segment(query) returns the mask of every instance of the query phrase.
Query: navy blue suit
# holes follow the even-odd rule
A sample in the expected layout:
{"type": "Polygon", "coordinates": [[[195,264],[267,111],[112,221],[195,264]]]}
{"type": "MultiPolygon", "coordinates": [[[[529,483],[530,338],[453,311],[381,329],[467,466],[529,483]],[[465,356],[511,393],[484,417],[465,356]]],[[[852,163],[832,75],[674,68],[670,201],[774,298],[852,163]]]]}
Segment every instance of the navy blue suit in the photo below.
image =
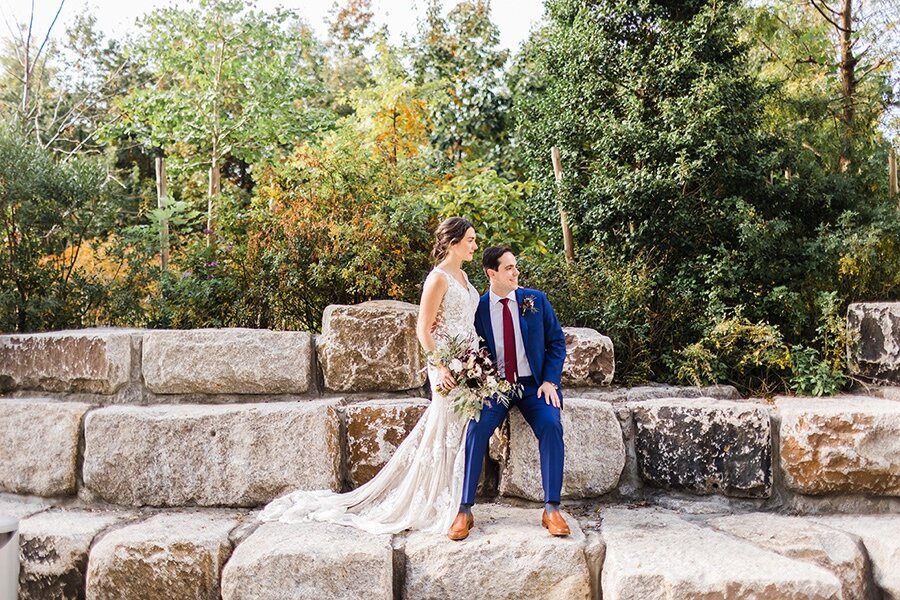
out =
{"type": "MultiPolygon", "coordinates": [[[[563,432],[560,417],[560,409],[547,403],[544,398],[537,398],[537,388],[545,381],[555,384],[561,401],[562,394],[559,388],[565,355],[565,338],[553,308],[543,292],[526,288],[518,288],[515,293],[518,306],[519,325],[529,366],[534,376],[519,379],[523,387],[521,396],[512,400],[511,406],[517,406],[534,432],[538,440],[545,502],[560,502],[564,456],[563,432]],[[523,299],[533,298],[533,310],[523,310],[523,299]]],[[[464,482],[462,504],[474,504],[476,490],[489,440],[492,434],[507,415],[509,408],[495,401],[483,409],[479,421],[470,421],[467,432],[464,482]]],[[[481,297],[475,318],[475,329],[496,364],[497,356],[490,314],[490,292],[481,297]]]]}

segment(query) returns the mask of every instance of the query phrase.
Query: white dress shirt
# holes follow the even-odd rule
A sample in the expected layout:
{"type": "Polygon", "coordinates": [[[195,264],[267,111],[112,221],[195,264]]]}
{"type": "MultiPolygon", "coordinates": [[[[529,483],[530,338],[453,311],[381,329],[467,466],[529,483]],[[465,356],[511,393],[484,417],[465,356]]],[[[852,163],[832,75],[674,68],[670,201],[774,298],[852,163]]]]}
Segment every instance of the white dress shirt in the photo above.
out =
{"type": "MultiPolygon", "coordinates": [[[[505,350],[503,340],[503,306],[500,302],[501,298],[491,290],[489,294],[490,308],[490,314],[496,351],[497,365],[500,376],[505,378],[505,350]]],[[[519,313],[519,308],[516,298],[515,289],[505,297],[509,298],[508,306],[511,315],[516,344],[517,370],[519,378],[533,376],[529,365],[520,328],[519,313]]]]}

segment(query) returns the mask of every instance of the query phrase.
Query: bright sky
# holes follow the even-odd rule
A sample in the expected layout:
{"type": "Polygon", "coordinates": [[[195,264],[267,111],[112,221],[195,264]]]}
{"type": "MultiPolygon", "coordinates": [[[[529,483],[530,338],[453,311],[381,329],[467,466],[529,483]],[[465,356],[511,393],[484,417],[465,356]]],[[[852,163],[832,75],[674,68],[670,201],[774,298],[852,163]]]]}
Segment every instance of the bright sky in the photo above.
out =
{"type": "MultiPolygon", "coordinates": [[[[185,4],[166,0],[64,0],[63,8],[53,34],[59,35],[76,14],[89,11],[97,16],[99,26],[109,37],[120,38],[124,32],[135,30],[134,23],[136,18],[158,7],[185,4]]],[[[543,13],[543,0],[493,0],[491,4],[492,20],[499,26],[501,46],[515,51],[526,37],[530,29],[541,20],[543,13]]],[[[387,24],[392,41],[399,43],[403,34],[413,34],[416,29],[417,18],[424,14],[425,0],[371,0],[377,25],[387,24]]],[[[265,10],[280,6],[297,10],[323,38],[325,33],[324,20],[333,4],[333,0],[256,0],[257,8],[265,10]]],[[[10,35],[7,25],[12,26],[14,22],[26,23],[30,13],[32,0],[6,0],[0,7],[0,16],[5,21],[0,38],[10,35]]],[[[59,6],[59,0],[35,0],[35,31],[43,36],[59,6]]],[[[446,12],[459,0],[442,0],[446,12]]]]}

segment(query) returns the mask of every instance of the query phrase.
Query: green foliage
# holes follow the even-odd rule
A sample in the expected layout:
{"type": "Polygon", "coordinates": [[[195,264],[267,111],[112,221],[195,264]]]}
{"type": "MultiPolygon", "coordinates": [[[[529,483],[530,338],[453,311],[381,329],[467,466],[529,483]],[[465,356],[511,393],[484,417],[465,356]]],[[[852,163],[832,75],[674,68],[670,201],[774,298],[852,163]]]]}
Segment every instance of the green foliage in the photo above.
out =
{"type": "Polygon", "coordinates": [[[431,140],[442,156],[444,164],[449,168],[466,160],[483,162],[502,172],[509,168],[507,149],[509,132],[506,115],[511,100],[502,87],[502,70],[508,58],[508,51],[499,48],[499,29],[490,19],[490,3],[484,0],[462,0],[443,18],[441,14],[441,3],[431,0],[428,5],[424,22],[420,22],[419,36],[414,45],[406,50],[412,54],[413,70],[416,84],[434,90],[429,105],[432,123],[431,140]]]}
{"type": "Polygon", "coordinates": [[[764,322],[752,322],[737,312],[716,318],[703,337],[698,341],[677,352],[675,368],[678,380],[696,385],[705,385],[719,383],[730,383],[744,392],[767,396],[784,387],[784,383],[790,372],[791,364],[791,355],[778,329],[764,322]]]}
{"type": "Polygon", "coordinates": [[[558,252],[520,259],[521,285],[542,289],[547,293],[562,323],[571,326],[592,327],[609,336],[613,341],[616,357],[616,381],[630,385],[652,379],[654,358],[652,351],[660,336],[664,336],[667,328],[655,306],[654,282],[656,275],[653,261],[641,256],[625,261],[595,246],[584,250],[576,263],[569,265],[558,252]]]}
{"type": "Polygon", "coordinates": [[[799,345],[792,346],[793,374],[790,384],[791,389],[798,393],[817,396],[835,394],[848,384],[846,351],[853,340],[849,339],[844,317],[843,307],[836,292],[823,292],[818,295],[817,304],[819,315],[814,343],[821,349],[799,345]]]}
{"type": "Polygon", "coordinates": [[[441,219],[456,215],[464,215],[476,225],[480,246],[499,245],[509,245],[521,256],[536,257],[547,253],[547,247],[537,232],[527,227],[520,217],[527,209],[526,201],[533,188],[532,182],[511,182],[498,175],[496,171],[470,164],[463,164],[431,193],[425,196],[424,200],[438,215],[441,219]]]}
{"type": "Polygon", "coordinates": [[[65,163],[55,162],[50,153],[3,126],[0,130],[0,291],[0,331],[31,331],[93,324],[93,315],[106,296],[104,285],[105,274],[100,252],[95,255],[96,261],[84,261],[93,254],[91,240],[105,235],[115,224],[115,200],[101,164],[89,159],[79,159],[65,163]]]}
{"type": "Polygon", "coordinates": [[[187,8],[156,9],[142,21],[142,34],[131,49],[137,59],[153,73],[155,85],[136,88],[119,102],[117,129],[138,139],[146,149],[164,148],[167,155],[189,157],[183,168],[197,168],[198,155],[209,157],[198,162],[208,164],[227,156],[234,156],[250,164],[277,157],[282,148],[309,136],[328,123],[328,115],[320,109],[304,108],[305,99],[317,91],[310,67],[305,68],[303,31],[291,30],[294,14],[283,10],[267,13],[250,10],[239,0],[198,0],[187,8]]]}

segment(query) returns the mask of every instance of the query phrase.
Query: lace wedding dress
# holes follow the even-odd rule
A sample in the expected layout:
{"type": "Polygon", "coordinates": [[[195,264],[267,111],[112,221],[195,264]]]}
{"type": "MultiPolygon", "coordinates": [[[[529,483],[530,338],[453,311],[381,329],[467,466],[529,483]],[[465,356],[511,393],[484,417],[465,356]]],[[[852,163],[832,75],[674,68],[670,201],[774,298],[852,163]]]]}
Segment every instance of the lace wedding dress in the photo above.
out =
{"type": "MultiPolygon", "coordinates": [[[[432,396],[430,404],[412,431],[397,449],[389,461],[375,477],[355,490],[340,495],[329,490],[295,491],[272,501],[259,515],[259,520],[288,522],[321,521],[354,526],[372,533],[394,533],[409,529],[444,532],[449,528],[458,510],[462,492],[467,422],[450,409],[451,396],[443,396],[434,388],[439,374],[429,366],[432,396]]],[[[477,340],[474,328],[474,315],[480,298],[471,283],[464,286],[442,269],[434,270],[447,278],[449,286],[441,305],[441,316],[434,334],[436,340],[452,338],[477,340]]]]}

